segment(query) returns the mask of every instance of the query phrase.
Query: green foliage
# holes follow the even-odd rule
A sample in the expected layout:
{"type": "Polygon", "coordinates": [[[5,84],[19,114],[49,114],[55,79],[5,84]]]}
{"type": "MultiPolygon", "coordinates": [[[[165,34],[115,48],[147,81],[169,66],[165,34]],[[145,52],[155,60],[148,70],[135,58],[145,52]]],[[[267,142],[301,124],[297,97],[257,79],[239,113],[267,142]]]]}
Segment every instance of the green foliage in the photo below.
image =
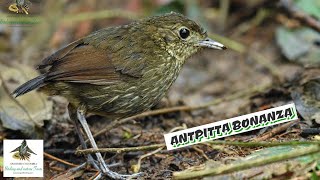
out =
{"type": "Polygon", "coordinates": [[[183,15],[185,7],[183,1],[179,0],[174,0],[167,4],[156,9],[153,14],[156,15],[158,15],[172,12],[173,10],[173,12],[182,13],[183,15]]]}
{"type": "Polygon", "coordinates": [[[320,19],[320,1],[318,0],[295,0],[295,4],[298,8],[307,13],[319,19],[320,19]]]}
{"type": "Polygon", "coordinates": [[[133,137],[133,134],[131,132],[125,131],[123,134],[123,138],[125,139],[129,139],[133,137]]]}
{"type": "Polygon", "coordinates": [[[319,180],[319,178],[314,170],[312,173],[311,180],[319,180]]]}

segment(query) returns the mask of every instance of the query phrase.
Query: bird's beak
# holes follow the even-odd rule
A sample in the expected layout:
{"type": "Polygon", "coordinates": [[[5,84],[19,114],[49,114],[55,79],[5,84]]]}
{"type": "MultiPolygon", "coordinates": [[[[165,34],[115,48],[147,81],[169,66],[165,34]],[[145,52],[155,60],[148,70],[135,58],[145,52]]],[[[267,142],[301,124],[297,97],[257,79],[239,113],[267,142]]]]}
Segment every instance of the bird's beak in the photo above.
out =
{"type": "Polygon", "coordinates": [[[227,49],[224,45],[209,38],[206,38],[206,39],[199,41],[196,45],[196,46],[201,47],[211,48],[220,50],[224,50],[227,49]]]}

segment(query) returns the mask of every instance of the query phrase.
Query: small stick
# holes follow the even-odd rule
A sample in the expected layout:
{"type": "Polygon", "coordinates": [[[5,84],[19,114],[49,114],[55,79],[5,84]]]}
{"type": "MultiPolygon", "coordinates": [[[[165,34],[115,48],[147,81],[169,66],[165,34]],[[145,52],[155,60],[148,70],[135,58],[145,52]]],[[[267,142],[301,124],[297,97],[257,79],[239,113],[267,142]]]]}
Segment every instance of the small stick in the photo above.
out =
{"type": "MultiPolygon", "coordinates": [[[[101,153],[102,151],[100,150],[107,150],[104,152],[114,152],[118,153],[125,152],[131,152],[138,151],[151,150],[159,148],[160,150],[164,148],[165,146],[165,144],[157,144],[153,145],[143,146],[138,147],[120,148],[102,148],[98,149],[101,153]],[[116,151],[113,151],[114,150],[116,151]]],[[[92,153],[97,150],[91,148],[91,149],[80,150],[76,151],[76,154],[87,154],[92,153]]],[[[186,124],[182,124],[184,125],[173,128],[168,132],[170,133],[176,131],[185,129],[187,128],[186,124]]]]}
{"type": "MultiPolygon", "coordinates": [[[[290,145],[294,146],[295,145],[302,145],[309,144],[309,145],[313,144],[320,145],[320,141],[298,141],[278,142],[248,142],[228,141],[221,141],[217,140],[215,141],[210,141],[205,143],[217,145],[230,145],[246,147],[268,147],[290,145]]],[[[91,148],[82,150],[78,150],[77,149],[76,154],[84,154],[100,152],[119,153],[126,152],[130,152],[145,151],[157,149],[166,145],[164,144],[152,144],[154,145],[142,146],[135,147],[117,148],[105,148],[93,149],[91,148]]]]}
{"type": "Polygon", "coordinates": [[[94,180],[97,176],[98,178],[98,175],[102,172],[98,171],[91,177],[90,178],[89,180],[94,180]]]}
{"type": "Polygon", "coordinates": [[[280,3],[280,7],[284,10],[285,10],[287,14],[288,14],[293,18],[297,20],[303,24],[315,30],[316,31],[320,32],[320,21],[318,21],[314,18],[300,10],[296,7],[293,5],[291,0],[281,0],[280,3]]]}
{"type": "Polygon", "coordinates": [[[63,160],[47,153],[45,152],[44,151],[44,156],[48,158],[62,163],[70,166],[75,167],[80,166],[63,160]]]}
{"type": "Polygon", "coordinates": [[[59,171],[62,172],[66,170],[63,169],[58,167],[51,166],[53,167],[51,167],[49,168],[55,171],[59,171]]]}
{"type": "Polygon", "coordinates": [[[142,146],[134,147],[116,148],[103,148],[95,149],[91,148],[82,150],[77,150],[76,153],[77,155],[88,154],[99,152],[117,153],[127,152],[131,152],[144,151],[152,150],[165,147],[165,144],[153,144],[155,145],[142,146]]]}
{"type": "Polygon", "coordinates": [[[138,163],[134,165],[132,165],[133,171],[134,172],[136,173],[139,172],[141,165],[142,158],[143,159],[147,157],[152,156],[152,155],[157,153],[162,150],[165,146],[163,146],[153,151],[141,156],[140,158],[139,156],[138,163]]]}
{"type": "Polygon", "coordinates": [[[260,137],[257,137],[252,140],[258,142],[260,141],[264,141],[270,138],[283,131],[284,131],[297,122],[295,121],[291,121],[293,122],[289,122],[281,125],[274,128],[270,131],[266,133],[260,137]]]}
{"type": "Polygon", "coordinates": [[[194,146],[193,149],[197,152],[201,154],[206,160],[207,160],[211,159],[206,155],[204,151],[196,146],[194,146]]]}

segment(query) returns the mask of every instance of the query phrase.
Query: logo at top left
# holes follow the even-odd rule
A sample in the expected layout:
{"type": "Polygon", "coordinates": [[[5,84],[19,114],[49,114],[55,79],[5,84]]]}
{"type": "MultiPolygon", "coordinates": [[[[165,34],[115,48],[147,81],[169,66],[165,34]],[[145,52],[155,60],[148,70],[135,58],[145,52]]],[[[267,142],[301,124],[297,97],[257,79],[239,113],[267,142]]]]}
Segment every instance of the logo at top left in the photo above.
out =
{"type": "Polygon", "coordinates": [[[33,4],[28,0],[16,0],[11,4],[9,5],[8,9],[11,11],[16,13],[29,14],[29,12],[28,12],[30,8],[30,6],[33,4]]]}
{"type": "Polygon", "coordinates": [[[44,163],[43,154],[43,140],[29,139],[25,140],[25,139],[21,140],[17,139],[4,139],[3,142],[3,177],[43,177],[43,161],[44,163]]]}

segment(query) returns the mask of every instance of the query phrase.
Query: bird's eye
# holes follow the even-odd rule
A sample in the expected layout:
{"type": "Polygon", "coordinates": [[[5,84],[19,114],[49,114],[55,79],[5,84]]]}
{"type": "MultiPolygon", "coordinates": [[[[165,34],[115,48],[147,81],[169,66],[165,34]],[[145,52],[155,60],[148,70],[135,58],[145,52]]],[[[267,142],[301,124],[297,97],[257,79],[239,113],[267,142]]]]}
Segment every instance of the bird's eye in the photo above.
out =
{"type": "Polygon", "coordinates": [[[179,32],[179,34],[182,39],[186,39],[190,34],[190,31],[186,28],[181,28],[179,32]]]}

